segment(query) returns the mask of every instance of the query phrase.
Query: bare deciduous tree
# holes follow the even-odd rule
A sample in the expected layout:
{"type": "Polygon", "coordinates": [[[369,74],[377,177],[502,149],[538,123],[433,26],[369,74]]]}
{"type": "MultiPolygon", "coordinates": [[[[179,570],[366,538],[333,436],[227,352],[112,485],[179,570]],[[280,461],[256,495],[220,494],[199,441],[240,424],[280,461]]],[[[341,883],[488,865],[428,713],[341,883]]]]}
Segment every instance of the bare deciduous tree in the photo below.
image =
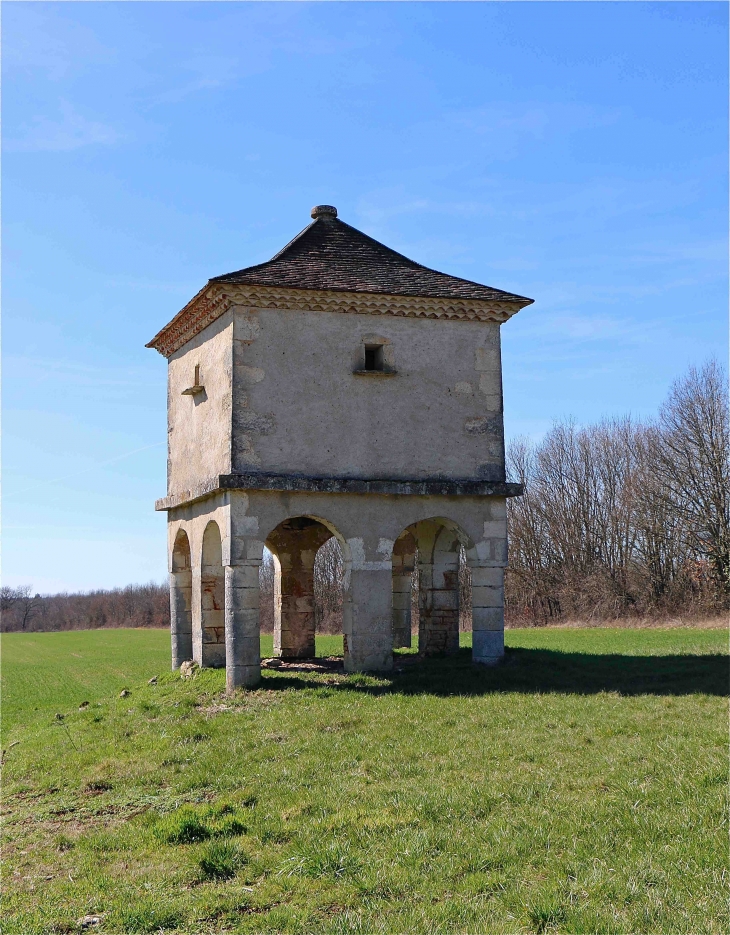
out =
{"type": "Polygon", "coordinates": [[[692,367],[686,376],[675,382],[661,411],[656,446],[656,469],[665,486],[672,511],[681,516],[685,521],[697,553],[708,559],[716,585],[726,593],[730,593],[730,433],[726,379],[717,361],[710,361],[700,369],[692,367]]]}
{"type": "Polygon", "coordinates": [[[316,555],[314,572],[315,613],[317,631],[325,633],[340,633],[342,628],[342,613],[344,565],[341,546],[334,536],[321,546],[316,555]]]}
{"type": "Polygon", "coordinates": [[[730,560],[728,443],[729,439],[727,395],[721,368],[712,362],[675,383],[656,423],[642,426],[625,417],[577,429],[571,422],[556,425],[538,445],[519,439],[508,448],[509,475],[526,486],[524,496],[509,501],[510,564],[507,579],[507,607],[510,617],[539,622],[566,615],[605,618],[635,614],[709,611],[727,604],[730,560]]]}

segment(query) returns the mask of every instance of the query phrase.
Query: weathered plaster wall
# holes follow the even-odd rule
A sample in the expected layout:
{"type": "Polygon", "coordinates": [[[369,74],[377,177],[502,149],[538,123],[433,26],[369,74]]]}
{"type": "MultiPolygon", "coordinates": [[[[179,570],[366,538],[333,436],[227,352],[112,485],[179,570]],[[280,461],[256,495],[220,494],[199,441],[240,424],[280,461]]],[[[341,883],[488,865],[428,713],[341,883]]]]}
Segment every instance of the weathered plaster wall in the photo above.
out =
{"type": "Polygon", "coordinates": [[[233,311],[228,311],[169,358],[168,375],[168,493],[176,493],[193,488],[202,479],[231,470],[232,371],[233,361],[233,311]],[[193,385],[196,365],[205,391],[194,395],[182,395],[182,391],[193,385]]]}
{"type": "Polygon", "coordinates": [[[234,388],[232,470],[387,478],[396,477],[424,478],[438,476],[503,480],[503,440],[499,326],[497,322],[453,321],[285,310],[236,308],[233,335],[234,388]],[[362,365],[364,344],[386,341],[386,361],[397,370],[396,375],[359,375],[352,372],[362,365]]]}

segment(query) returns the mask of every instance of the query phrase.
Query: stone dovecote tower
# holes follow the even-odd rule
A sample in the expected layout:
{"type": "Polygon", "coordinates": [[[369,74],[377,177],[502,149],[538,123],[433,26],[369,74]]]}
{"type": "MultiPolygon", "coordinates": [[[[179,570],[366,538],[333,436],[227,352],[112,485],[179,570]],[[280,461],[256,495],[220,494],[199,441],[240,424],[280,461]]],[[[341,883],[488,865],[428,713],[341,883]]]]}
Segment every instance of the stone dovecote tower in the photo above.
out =
{"type": "Polygon", "coordinates": [[[500,325],[533,300],[431,270],[395,252],[338,219],[336,208],[324,205],[311,210],[313,221],[270,261],[214,278],[148,343],[168,359],[168,491],[155,507],[168,513],[173,669],[189,658],[204,666],[226,666],[228,688],[255,685],[259,679],[259,569],[264,545],[275,555],[275,652],[285,658],[314,656],[313,566],[316,550],[333,535],[340,542],[345,566],[343,628],[347,671],[386,671],[392,667],[392,649],[411,641],[411,574],[418,563],[419,651],[427,655],[458,649],[459,605],[458,570],[462,545],[472,572],[473,661],[493,664],[503,656],[503,574],[507,559],[506,498],[521,494],[520,486],[505,482],[500,325]]]}

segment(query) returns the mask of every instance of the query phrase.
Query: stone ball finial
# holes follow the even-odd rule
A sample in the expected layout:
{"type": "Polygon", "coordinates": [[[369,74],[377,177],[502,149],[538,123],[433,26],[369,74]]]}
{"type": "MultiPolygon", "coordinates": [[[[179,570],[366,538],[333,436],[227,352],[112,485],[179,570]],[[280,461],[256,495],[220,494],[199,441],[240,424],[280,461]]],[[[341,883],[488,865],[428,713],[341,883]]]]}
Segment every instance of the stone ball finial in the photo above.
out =
{"type": "Polygon", "coordinates": [[[322,217],[330,217],[337,218],[337,211],[336,207],[329,205],[317,205],[311,209],[311,217],[315,219],[322,217]]]}

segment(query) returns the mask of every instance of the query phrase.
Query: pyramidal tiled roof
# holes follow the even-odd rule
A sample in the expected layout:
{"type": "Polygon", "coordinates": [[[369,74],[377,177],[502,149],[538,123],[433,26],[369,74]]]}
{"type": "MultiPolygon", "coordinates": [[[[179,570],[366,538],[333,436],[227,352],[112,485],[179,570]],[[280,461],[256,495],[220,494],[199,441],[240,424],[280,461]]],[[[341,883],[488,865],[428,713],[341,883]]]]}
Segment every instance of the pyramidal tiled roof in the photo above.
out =
{"type": "Polygon", "coordinates": [[[335,207],[322,205],[312,209],[313,221],[269,261],[212,278],[211,283],[233,283],[318,290],[326,290],[493,301],[518,302],[523,306],[532,303],[531,299],[436,271],[415,262],[338,219],[335,207]]]}

